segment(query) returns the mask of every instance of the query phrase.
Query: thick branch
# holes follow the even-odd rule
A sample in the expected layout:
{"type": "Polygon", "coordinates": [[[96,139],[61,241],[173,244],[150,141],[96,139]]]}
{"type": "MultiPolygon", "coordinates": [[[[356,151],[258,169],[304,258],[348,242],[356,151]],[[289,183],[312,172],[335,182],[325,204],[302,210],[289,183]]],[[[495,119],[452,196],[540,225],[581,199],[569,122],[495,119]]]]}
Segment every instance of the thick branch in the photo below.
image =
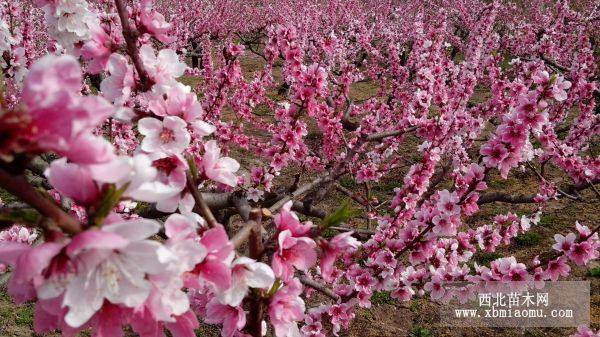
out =
{"type": "Polygon", "coordinates": [[[490,192],[492,193],[487,193],[480,196],[477,202],[480,205],[493,202],[518,203],[535,203],[534,199],[535,195],[534,194],[526,195],[525,194],[513,195],[501,192],[490,192]]]}
{"type": "Polygon", "coordinates": [[[57,205],[37,192],[27,181],[24,176],[14,176],[2,169],[0,169],[0,186],[38,211],[43,215],[51,219],[65,232],[71,234],[76,234],[82,231],[82,226],[77,220],[66,213],[57,205]]]}
{"type": "Polygon", "coordinates": [[[128,15],[126,7],[123,3],[123,0],[115,0],[115,3],[121,23],[123,35],[126,42],[127,52],[130,57],[131,58],[142,84],[142,91],[148,91],[154,83],[154,79],[150,78],[143,65],[143,63],[140,57],[138,46],[137,47],[138,32],[131,29],[128,19],[128,15]]]}
{"type": "Polygon", "coordinates": [[[244,244],[250,237],[252,233],[259,225],[256,221],[250,220],[245,223],[245,224],[234,236],[231,240],[231,241],[235,248],[238,248],[244,244]]]}
{"type": "MultiPolygon", "coordinates": [[[[249,239],[249,256],[255,260],[259,260],[264,250],[262,235],[262,214],[260,209],[253,209],[249,214],[250,221],[254,223],[251,227],[249,239]]],[[[262,324],[265,308],[265,304],[261,295],[262,295],[257,289],[251,295],[250,303],[249,324],[249,332],[254,337],[262,337],[262,324]]]]}

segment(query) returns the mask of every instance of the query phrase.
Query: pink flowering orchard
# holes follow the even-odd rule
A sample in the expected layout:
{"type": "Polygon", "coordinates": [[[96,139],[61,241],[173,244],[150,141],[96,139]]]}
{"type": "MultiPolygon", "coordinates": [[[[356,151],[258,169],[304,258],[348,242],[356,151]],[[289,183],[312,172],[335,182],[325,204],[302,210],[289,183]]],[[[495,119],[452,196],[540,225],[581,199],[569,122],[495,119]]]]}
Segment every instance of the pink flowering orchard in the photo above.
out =
{"type": "MultiPolygon", "coordinates": [[[[560,202],[600,204],[600,2],[593,0],[480,1],[280,0],[233,1],[229,0],[25,0],[0,3],[0,43],[2,78],[0,93],[0,186],[4,200],[0,208],[0,280],[15,304],[34,303],[34,333],[59,332],[66,337],[90,330],[93,336],[194,337],[201,324],[218,325],[222,337],[243,336],[316,337],[344,335],[358,312],[372,307],[372,296],[383,292],[399,303],[425,298],[440,303],[469,299],[491,282],[541,287],[546,283],[571,279],[573,269],[592,266],[600,256],[599,221],[594,212],[579,212],[567,229],[553,232],[534,254],[502,254],[483,264],[475,257],[507,249],[520,236],[540,226],[540,219],[560,202]],[[504,180],[516,178],[524,182],[516,188],[502,188],[504,180]]],[[[578,337],[598,336],[598,321],[568,331],[578,337]]]]}

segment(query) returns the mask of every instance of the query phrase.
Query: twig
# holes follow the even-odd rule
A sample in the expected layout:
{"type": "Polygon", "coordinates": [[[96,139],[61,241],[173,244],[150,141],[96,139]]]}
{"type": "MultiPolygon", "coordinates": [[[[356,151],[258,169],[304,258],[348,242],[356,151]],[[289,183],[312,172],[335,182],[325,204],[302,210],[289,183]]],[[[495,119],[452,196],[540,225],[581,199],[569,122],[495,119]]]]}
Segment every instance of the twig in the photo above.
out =
{"type": "Polygon", "coordinates": [[[188,170],[187,174],[187,186],[194,199],[196,204],[195,207],[201,214],[207,222],[210,227],[215,227],[218,223],[212,212],[204,200],[203,196],[199,191],[197,186],[198,186],[192,174],[188,170]]]}
{"type": "Polygon", "coordinates": [[[595,193],[598,199],[600,200],[600,192],[595,186],[592,182],[588,181],[587,182],[593,190],[595,193]]]}
{"type": "Polygon", "coordinates": [[[301,186],[297,189],[288,195],[287,195],[277,202],[270,207],[269,208],[270,213],[274,213],[281,208],[284,204],[293,199],[307,192],[316,186],[323,182],[329,181],[331,179],[329,174],[322,176],[317,178],[311,182],[301,186]]]}
{"type": "Polygon", "coordinates": [[[373,134],[366,136],[366,140],[372,142],[380,140],[389,137],[397,136],[417,130],[417,126],[413,126],[406,129],[387,131],[373,134]]]}
{"type": "MultiPolygon", "coordinates": [[[[545,182],[547,182],[546,178],[540,173],[537,170],[530,162],[526,162],[527,166],[536,174],[540,181],[545,182]]],[[[561,194],[570,199],[574,200],[578,200],[580,199],[575,196],[573,196],[569,194],[557,187],[557,191],[561,194]]]]}
{"type": "Polygon", "coordinates": [[[336,182],[335,184],[335,188],[339,191],[348,196],[353,200],[359,204],[364,207],[368,207],[368,201],[359,195],[342,186],[342,185],[336,182]]]}
{"type": "Polygon", "coordinates": [[[323,294],[336,301],[340,300],[340,296],[336,294],[330,289],[318,282],[307,277],[308,276],[300,275],[299,278],[300,282],[305,285],[322,293],[323,294]]]}

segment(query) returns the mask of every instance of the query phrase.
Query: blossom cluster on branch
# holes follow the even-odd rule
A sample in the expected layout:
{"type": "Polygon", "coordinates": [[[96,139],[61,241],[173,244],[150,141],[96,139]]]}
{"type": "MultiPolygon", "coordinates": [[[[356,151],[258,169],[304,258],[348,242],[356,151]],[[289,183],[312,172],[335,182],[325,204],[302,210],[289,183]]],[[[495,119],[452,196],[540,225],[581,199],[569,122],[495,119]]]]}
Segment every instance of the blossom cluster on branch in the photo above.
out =
{"type": "MultiPolygon", "coordinates": [[[[539,287],[569,275],[573,265],[582,266],[600,257],[599,225],[582,216],[569,233],[557,233],[548,252],[524,262],[508,255],[483,266],[473,262],[477,252],[494,252],[536,226],[548,205],[562,199],[600,203],[600,159],[596,145],[600,135],[600,103],[598,53],[600,9],[595,1],[535,1],[523,3],[472,0],[387,2],[374,0],[286,1],[25,0],[4,2],[0,8],[0,47],[3,76],[0,119],[0,187],[19,200],[0,205],[0,273],[8,276],[8,291],[16,303],[35,301],[35,329],[39,334],[59,329],[65,337],[90,328],[95,336],[122,336],[126,325],[141,336],[193,337],[201,321],[222,326],[221,336],[263,336],[270,330],[278,337],[336,335],[353,320],[357,307],[370,308],[372,294],[385,290],[401,302],[428,295],[433,301],[467,300],[490,281],[539,287]],[[492,190],[490,181],[525,172],[535,179],[537,190],[530,195],[492,190]],[[498,202],[536,205],[531,214],[499,213],[483,223],[475,219],[486,204],[498,202]],[[325,209],[322,202],[336,190],[347,195],[365,214],[362,218],[347,208],[325,209]],[[371,188],[400,174],[386,200],[371,194],[371,188]],[[356,95],[357,87],[367,84],[374,88],[368,95],[356,95]],[[308,307],[305,298],[319,295],[319,306],[308,307]],[[356,188],[348,190],[339,181],[348,177],[356,188]],[[243,66],[246,62],[258,64],[253,70],[243,66]]],[[[576,336],[594,336],[594,332],[582,326],[576,336]]]]}

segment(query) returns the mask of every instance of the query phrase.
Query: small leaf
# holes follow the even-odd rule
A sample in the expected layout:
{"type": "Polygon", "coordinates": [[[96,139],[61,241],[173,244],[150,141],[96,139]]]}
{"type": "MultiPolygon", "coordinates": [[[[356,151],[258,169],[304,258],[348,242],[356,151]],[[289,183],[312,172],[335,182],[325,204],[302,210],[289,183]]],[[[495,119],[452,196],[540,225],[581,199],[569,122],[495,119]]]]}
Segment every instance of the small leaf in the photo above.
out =
{"type": "Polygon", "coordinates": [[[332,213],[325,217],[322,221],[320,227],[324,229],[332,226],[336,226],[359,214],[359,210],[353,209],[350,205],[350,200],[345,200],[339,208],[332,213]]]}
{"type": "Polygon", "coordinates": [[[270,290],[267,292],[266,297],[270,298],[271,297],[278,291],[282,284],[280,279],[276,279],[270,290]]]}
{"type": "Polygon", "coordinates": [[[90,217],[89,224],[95,226],[101,226],[104,220],[116,205],[120,201],[121,197],[128,187],[130,183],[128,183],[117,190],[115,184],[110,184],[106,189],[105,193],[102,198],[100,205],[90,217]]]}

